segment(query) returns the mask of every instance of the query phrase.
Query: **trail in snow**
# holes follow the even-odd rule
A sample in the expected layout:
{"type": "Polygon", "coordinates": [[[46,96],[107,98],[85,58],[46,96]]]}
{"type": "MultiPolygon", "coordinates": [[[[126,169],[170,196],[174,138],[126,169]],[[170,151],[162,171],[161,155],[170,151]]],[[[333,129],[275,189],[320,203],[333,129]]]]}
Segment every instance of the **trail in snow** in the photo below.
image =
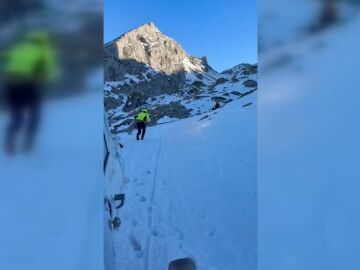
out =
{"type": "Polygon", "coordinates": [[[121,136],[121,143],[125,145],[121,152],[125,165],[125,175],[129,180],[123,190],[126,194],[126,205],[118,212],[123,222],[120,231],[112,234],[115,240],[115,264],[118,269],[136,270],[167,269],[169,261],[182,257],[192,256],[197,262],[199,270],[255,269],[256,265],[256,107],[242,108],[238,102],[234,102],[223,109],[210,114],[210,119],[199,120],[201,116],[149,128],[144,141],[135,141],[135,134],[121,136]]]}

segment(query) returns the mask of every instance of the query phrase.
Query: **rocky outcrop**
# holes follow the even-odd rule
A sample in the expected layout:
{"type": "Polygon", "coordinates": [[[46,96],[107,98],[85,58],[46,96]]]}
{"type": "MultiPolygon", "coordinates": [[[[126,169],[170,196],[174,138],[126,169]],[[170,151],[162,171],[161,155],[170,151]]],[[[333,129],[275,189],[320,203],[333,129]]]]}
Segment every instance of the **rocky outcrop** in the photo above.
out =
{"type": "Polygon", "coordinates": [[[138,28],[126,33],[113,41],[106,44],[104,49],[105,67],[105,81],[118,81],[123,80],[126,74],[130,74],[137,75],[146,72],[147,67],[171,76],[176,75],[177,83],[184,83],[184,74],[187,69],[192,69],[200,73],[207,72],[211,67],[207,65],[206,57],[198,58],[188,55],[184,50],[177,42],[163,34],[159,30],[153,23],[148,23],[138,28]]]}
{"type": "Polygon", "coordinates": [[[257,86],[257,82],[253,80],[245,80],[247,81],[243,81],[245,82],[243,83],[245,87],[254,88],[258,87],[257,86]]]}

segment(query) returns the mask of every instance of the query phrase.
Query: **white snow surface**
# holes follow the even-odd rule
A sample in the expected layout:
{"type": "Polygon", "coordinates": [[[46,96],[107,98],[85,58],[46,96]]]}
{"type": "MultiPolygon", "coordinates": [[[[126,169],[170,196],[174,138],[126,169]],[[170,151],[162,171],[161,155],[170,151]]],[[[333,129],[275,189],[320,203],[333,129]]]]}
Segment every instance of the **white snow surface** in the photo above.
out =
{"type": "Polygon", "coordinates": [[[157,123],[160,124],[166,123],[179,120],[178,118],[173,118],[166,116],[162,117],[164,118],[159,119],[157,123]]]}
{"type": "MultiPolygon", "coordinates": [[[[360,56],[358,52],[360,45],[360,38],[354,35],[360,27],[360,15],[315,35],[303,39],[294,44],[292,37],[284,32],[282,38],[285,42],[282,48],[260,55],[260,88],[259,95],[258,169],[259,213],[258,232],[259,238],[259,269],[296,270],[312,270],[325,269],[329,270],[360,269],[358,254],[360,247],[359,229],[360,225],[359,212],[359,142],[360,131],[358,123],[359,107],[359,92],[357,87],[360,83],[359,70],[360,56]],[[291,55],[291,61],[286,65],[264,71],[263,67],[269,65],[268,61],[282,54],[291,55]]],[[[289,9],[282,7],[281,13],[286,17],[289,9]]],[[[272,9],[280,9],[275,4],[272,9]]]]}
{"type": "MultiPolygon", "coordinates": [[[[204,115],[194,117],[148,128],[144,141],[136,141],[135,134],[121,134],[118,139],[125,146],[117,152],[124,164],[124,174],[120,173],[121,166],[112,166],[112,174],[117,173],[117,185],[107,185],[106,193],[112,195],[120,191],[126,193],[126,204],[117,213],[122,220],[120,231],[111,231],[107,226],[105,234],[107,244],[105,251],[108,269],[144,270],[167,269],[169,261],[183,257],[191,257],[195,259],[199,270],[219,270],[256,269],[257,216],[256,193],[256,106],[242,108],[242,100],[237,100],[214,112],[207,114],[208,118],[200,120],[204,115]]],[[[113,182],[115,177],[110,177],[113,182]]]]}
{"type": "MultiPolygon", "coordinates": [[[[12,157],[5,156],[2,148],[0,152],[0,207],[1,211],[0,238],[0,269],[22,270],[26,269],[49,270],[76,270],[81,269],[96,270],[103,269],[103,197],[103,186],[102,161],[103,149],[102,126],[102,92],[90,94],[69,99],[47,102],[44,107],[38,143],[32,153],[19,155],[12,157]]],[[[8,120],[6,114],[0,113],[0,140],[4,141],[4,131],[8,120]]]]}

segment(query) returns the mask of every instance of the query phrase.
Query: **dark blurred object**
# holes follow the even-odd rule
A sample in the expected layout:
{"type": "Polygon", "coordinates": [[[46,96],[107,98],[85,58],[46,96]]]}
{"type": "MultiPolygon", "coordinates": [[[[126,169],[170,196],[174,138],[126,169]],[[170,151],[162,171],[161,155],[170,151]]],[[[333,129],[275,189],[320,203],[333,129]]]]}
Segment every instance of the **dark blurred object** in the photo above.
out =
{"type": "Polygon", "coordinates": [[[168,270],[196,270],[196,265],[194,261],[190,258],[181,258],[183,259],[179,259],[172,261],[169,265],[168,270]]]}
{"type": "Polygon", "coordinates": [[[349,9],[353,9],[356,11],[360,2],[359,0],[319,0],[320,4],[318,14],[315,20],[315,22],[310,28],[310,32],[316,32],[324,30],[341,22],[348,20],[351,16],[349,12],[344,10],[349,9]]]}
{"type": "Polygon", "coordinates": [[[2,12],[0,18],[0,22],[1,24],[10,22],[17,19],[22,17],[30,13],[40,9],[44,7],[43,1],[41,0],[2,0],[0,3],[0,10],[5,11],[7,12],[2,12]]]}
{"type": "Polygon", "coordinates": [[[111,221],[112,227],[114,230],[118,230],[120,228],[121,224],[121,219],[118,217],[116,217],[111,221]]]}
{"type": "Polygon", "coordinates": [[[213,106],[212,111],[213,111],[221,107],[220,101],[216,101],[215,105],[213,106]]]}
{"type": "Polygon", "coordinates": [[[321,0],[321,3],[319,11],[319,15],[316,19],[316,21],[314,25],[310,27],[310,32],[315,32],[320,31],[329,27],[338,22],[339,18],[339,12],[338,1],[334,0],[321,0]]]}
{"type": "Polygon", "coordinates": [[[17,139],[20,131],[21,131],[25,128],[23,151],[28,151],[32,148],[35,136],[37,132],[40,115],[41,99],[38,89],[35,84],[28,83],[24,83],[13,82],[6,86],[6,100],[9,108],[11,120],[6,130],[5,145],[5,151],[7,155],[11,155],[15,153],[17,149],[17,139]]]}
{"type": "Polygon", "coordinates": [[[320,17],[320,26],[322,27],[326,27],[333,24],[333,23],[337,21],[338,17],[338,10],[336,6],[336,4],[334,0],[324,0],[323,3],[321,12],[320,17]]]}
{"type": "Polygon", "coordinates": [[[75,94],[91,91],[87,82],[93,72],[102,66],[102,62],[100,58],[102,54],[103,27],[102,26],[103,18],[101,1],[97,0],[58,1],[50,0],[17,0],[11,1],[7,0],[1,2],[0,6],[2,7],[0,37],[2,41],[0,45],[0,50],[3,51],[7,48],[14,45],[14,41],[20,36],[32,29],[41,29],[47,31],[52,37],[56,46],[60,66],[59,73],[59,80],[52,87],[51,91],[47,91],[47,95],[59,97],[62,96],[71,96],[75,94]]]}
{"type": "Polygon", "coordinates": [[[44,32],[29,32],[16,43],[9,51],[5,53],[5,78],[6,82],[5,91],[5,99],[10,112],[10,122],[6,130],[5,143],[5,149],[7,154],[13,154],[16,150],[17,138],[21,130],[25,129],[23,151],[29,151],[33,146],[34,140],[37,132],[42,104],[42,94],[40,90],[45,83],[53,80],[55,76],[56,65],[55,54],[48,35],[44,32]]]}
{"type": "Polygon", "coordinates": [[[76,31],[60,31],[54,35],[59,48],[59,58],[61,59],[62,69],[62,75],[61,82],[57,87],[59,95],[65,95],[90,90],[83,87],[86,87],[86,81],[90,73],[96,69],[101,67],[102,63],[98,57],[103,54],[102,39],[103,34],[102,21],[102,16],[97,13],[85,13],[87,12],[78,14],[81,23],[76,31]]]}

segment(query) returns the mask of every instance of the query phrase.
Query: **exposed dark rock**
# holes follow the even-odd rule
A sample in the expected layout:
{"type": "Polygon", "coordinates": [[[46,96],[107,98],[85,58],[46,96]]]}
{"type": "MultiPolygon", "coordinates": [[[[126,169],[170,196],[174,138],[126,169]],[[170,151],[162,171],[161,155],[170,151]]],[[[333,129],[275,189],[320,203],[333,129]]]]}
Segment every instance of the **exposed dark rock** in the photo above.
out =
{"type": "Polygon", "coordinates": [[[237,91],[232,91],[231,94],[238,96],[240,96],[241,98],[242,95],[243,94],[237,91]]]}
{"type": "Polygon", "coordinates": [[[223,84],[227,82],[228,80],[225,78],[220,78],[216,80],[216,82],[209,87],[209,90],[212,90],[217,86],[221,84],[223,84]]]}
{"type": "Polygon", "coordinates": [[[253,104],[251,101],[250,103],[245,104],[241,107],[247,107],[253,104]]]}
{"type": "Polygon", "coordinates": [[[253,88],[257,87],[257,82],[253,80],[247,80],[243,83],[245,87],[253,88]]]}
{"type": "Polygon", "coordinates": [[[216,101],[222,102],[222,103],[226,101],[227,99],[223,97],[221,97],[215,96],[217,97],[212,97],[211,100],[215,102],[218,102],[216,101]]]}

